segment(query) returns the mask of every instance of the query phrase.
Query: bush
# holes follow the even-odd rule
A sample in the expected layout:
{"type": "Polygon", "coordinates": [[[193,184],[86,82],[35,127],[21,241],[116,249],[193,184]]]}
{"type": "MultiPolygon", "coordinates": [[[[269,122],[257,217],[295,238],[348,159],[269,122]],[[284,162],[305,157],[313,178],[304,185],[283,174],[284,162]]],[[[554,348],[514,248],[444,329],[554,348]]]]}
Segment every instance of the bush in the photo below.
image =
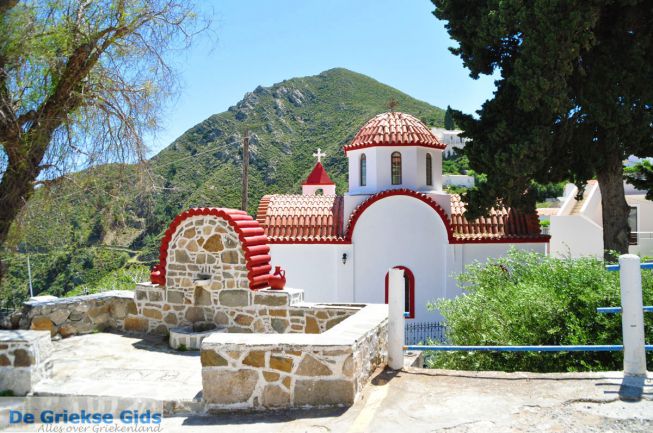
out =
{"type": "MultiPolygon", "coordinates": [[[[505,257],[471,265],[459,277],[459,281],[466,288],[466,294],[454,299],[442,299],[428,306],[432,309],[438,309],[447,321],[449,342],[454,345],[573,345],[622,344],[621,316],[617,314],[598,314],[595,308],[620,305],[619,273],[606,271],[603,262],[597,259],[557,259],[534,253],[513,251],[505,257]]],[[[438,352],[427,355],[428,367],[470,370],[533,371],[537,372],[621,370],[623,357],[621,352],[438,352]]],[[[653,300],[653,273],[645,270],[642,275],[644,304],[649,306],[653,300]]],[[[653,317],[645,315],[647,337],[651,338],[653,327],[653,317]]],[[[649,370],[653,366],[649,356],[649,370]]]]}

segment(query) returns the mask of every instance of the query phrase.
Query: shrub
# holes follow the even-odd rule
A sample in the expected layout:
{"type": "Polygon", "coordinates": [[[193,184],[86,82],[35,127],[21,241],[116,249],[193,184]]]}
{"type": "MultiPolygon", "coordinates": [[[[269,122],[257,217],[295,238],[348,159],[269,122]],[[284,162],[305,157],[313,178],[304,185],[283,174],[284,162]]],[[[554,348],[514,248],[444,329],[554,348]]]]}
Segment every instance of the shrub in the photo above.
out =
{"type": "MultiPolygon", "coordinates": [[[[459,282],[465,287],[466,293],[454,299],[440,299],[428,307],[439,310],[447,322],[449,342],[454,345],[572,345],[621,344],[621,316],[617,314],[598,314],[595,308],[620,305],[619,273],[606,271],[603,262],[597,259],[557,259],[534,253],[512,251],[505,257],[471,265],[459,277],[459,282]]],[[[435,352],[427,355],[429,367],[474,370],[535,371],[540,372],[602,370],[622,370],[622,352],[435,352]]],[[[653,300],[653,273],[645,270],[642,274],[644,305],[650,305],[653,300]]],[[[653,318],[645,314],[647,337],[652,338],[653,318]]]]}

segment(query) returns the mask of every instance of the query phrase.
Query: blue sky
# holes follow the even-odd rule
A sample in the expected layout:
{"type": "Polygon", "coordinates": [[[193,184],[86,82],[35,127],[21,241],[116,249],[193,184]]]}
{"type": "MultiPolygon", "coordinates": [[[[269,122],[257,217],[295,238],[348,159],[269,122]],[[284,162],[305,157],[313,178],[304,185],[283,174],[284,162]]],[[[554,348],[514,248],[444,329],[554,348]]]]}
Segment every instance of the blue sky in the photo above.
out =
{"type": "Polygon", "coordinates": [[[196,0],[200,7],[213,17],[213,37],[201,37],[177,62],[182,88],[178,96],[169,102],[162,117],[163,129],[154,137],[147,140],[153,154],[169,144],[186,130],[213,114],[223,112],[258,85],[268,86],[291,77],[314,75],[331,68],[342,67],[367,75],[419,99],[443,108],[449,105],[467,112],[474,112],[491,96],[494,86],[492,77],[471,80],[460,59],[447,50],[453,44],[444,28],[444,24],[432,15],[433,6],[429,0],[277,0],[273,1],[235,0],[196,0]]]}

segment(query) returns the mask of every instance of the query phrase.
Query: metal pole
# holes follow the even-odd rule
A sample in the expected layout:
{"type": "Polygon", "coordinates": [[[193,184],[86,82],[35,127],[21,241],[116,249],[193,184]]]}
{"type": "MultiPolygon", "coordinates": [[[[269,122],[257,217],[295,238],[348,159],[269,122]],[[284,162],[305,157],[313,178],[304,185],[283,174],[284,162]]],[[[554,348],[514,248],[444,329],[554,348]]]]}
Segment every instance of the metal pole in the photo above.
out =
{"type": "Polygon", "coordinates": [[[646,376],[646,360],[644,331],[643,308],[641,273],[640,266],[640,259],[637,255],[626,254],[619,257],[622,313],[622,326],[624,353],[624,376],[646,376]]]}
{"type": "Polygon", "coordinates": [[[30,257],[28,253],[27,255],[27,263],[28,273],[29,287],[30,297],[32,297],[34,296],[33,292],[32,279],[31,270],[30,257]]]}
{"type": "Polygon", "coordinates": [[[405,303],[405,288],[404,271],[401,269],[389,269],[388,299],[389,309],[388,334],[388,365],[391,369],[398,370],[402,369],[404,364],[404,356],[403,349],[405,338],[404,317],[405,303]]]}
{"type": "Polygon", "coordinates": [[[242,188],[242,202],[241,209],[247,212],[248,208],[248,177],[249,155],[249,134],[247,128],[244,132],[243,143],[243,151],[242,188]]]}

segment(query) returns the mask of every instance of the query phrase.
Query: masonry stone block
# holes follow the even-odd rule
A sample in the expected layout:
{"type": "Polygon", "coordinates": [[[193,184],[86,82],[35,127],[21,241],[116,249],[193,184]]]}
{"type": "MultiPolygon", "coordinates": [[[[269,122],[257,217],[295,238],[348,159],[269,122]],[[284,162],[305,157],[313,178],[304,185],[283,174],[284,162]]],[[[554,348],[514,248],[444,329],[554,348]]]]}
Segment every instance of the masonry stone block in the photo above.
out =
{"type": "Polygon", "coordinates": [[[242,363],[249,366],[256,367],[265,367],[265,352],[261,351],[252,351],[243,359],[242,363]]]}
{"type": "Polygon", "coordinates": [[[140,332],[147,332],[149,324],[148,319],[142,317],[134,316],[129,316],[125,318],[124,325],[125,331],[140,332]]]}
{"type": "Polygon", "coordinates": [[[227,307],[243,307],[249,305],[249,296],[250,294],[248,290],[222,290],[219,295],[219,301],[220,305],[227,307]]]}
{"type": "Polygon", "coordinates": [[[261,404],[266,407],[274,408],[275,407],[287,407],[290,402],[290,393],[278,385],[266,385],[263,391],[261,404]]]}
{"type": "Polygon", "coordinates": [[[257,294],[256,294],[254,298],[254,304],[258,305],[273,306],[283,306],[288,305],[288,297],[284,295],[257,294]]]}
{"type": "Polygon", "coordinates": [[[50,331],[52,335],[56,335],[56,330],[52,322],[49,317],[45,316],[37,316],[32,319],[30,327],[31,330],[45,330],[50,331]]]}
{"type": "Polygon", "coordinates": [[[300,376],[329,376],[333,374],[330,368],[309,354],[306,354],[300,363],[295,373],[300,376]]]}
{"type": "Polygon", "coordinates": [[[185,315],[185,319],[190,322],[192,323],[205,320],[205,316],[204,311],[202,308],[198,307],[193,307],[191,306],[186,309],[185,315]]]}
{"type": "Polygon", "coordinates": [[[201,366],[206,367],[225,366],[229,364],[226,359],[212,350],[202,350],[200,355],[201,361],[201,366]]]}
{"type": "Polygon", "coordinates": [[[286,372],[291,372],[295,361],[291,358],[280,356],[275,355],[271,355],[269,361],[269,367],[272,369],[281,371],[286,372]]]}
{"type": "Polygon", "coordinates": [[[351,381],[343,380],[311,380],[299,379],[295,381],[294,392],[294,404],[298,406],[318,406],[344,404],[353,404],[354,400],[354,385],[351,381]]]}
{"type": "Polygon", "coordinates": [[[258,381],[258,373],[254,370],[248,370],[228,371],[216,369],[203,369],[202,373],[203,381],[203,397],[207,402],[217,404],[231,404],[247,402],[252,395],[258,381]]]}

